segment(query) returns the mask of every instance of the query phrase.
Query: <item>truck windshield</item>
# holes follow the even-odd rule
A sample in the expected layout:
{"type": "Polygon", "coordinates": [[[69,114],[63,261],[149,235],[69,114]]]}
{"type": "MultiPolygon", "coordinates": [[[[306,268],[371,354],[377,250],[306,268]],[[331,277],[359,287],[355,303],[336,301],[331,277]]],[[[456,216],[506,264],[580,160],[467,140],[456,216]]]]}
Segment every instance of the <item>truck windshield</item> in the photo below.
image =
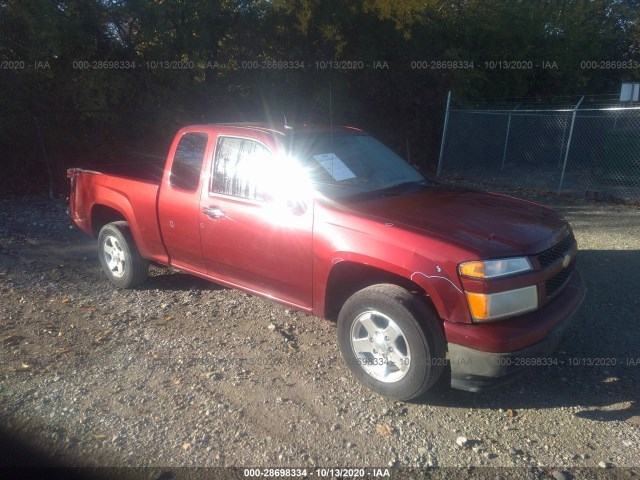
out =
{"type": "Polygon", "coordinates": [[[302,165],[315,189],[327,197],[333,199],[406,187],[431,184],[428,180],[404,160],[387,147],[374,138],[365,134],[346,132],[315,132],[311,133],[295,133],[290,137],[289,154],[302,165]]]}

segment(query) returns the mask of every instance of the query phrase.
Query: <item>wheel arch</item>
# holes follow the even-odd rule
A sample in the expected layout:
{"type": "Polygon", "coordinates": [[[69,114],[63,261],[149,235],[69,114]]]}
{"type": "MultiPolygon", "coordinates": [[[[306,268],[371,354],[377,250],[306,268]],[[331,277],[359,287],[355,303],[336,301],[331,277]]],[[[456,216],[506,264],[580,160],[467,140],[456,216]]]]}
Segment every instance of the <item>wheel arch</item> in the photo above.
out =
{"type": "Polygon", "coordinates": [[[97,238],[100,231],[107,224],[118,221],[128,221],[124,214],[119,210],[105,204],[97,203],[92,206],[91,213],[91,229],[93,236],[97,238]]]}
{"type": "Polygon", "coordinates": [[[350,261],[343,261],[334,265],[329,274],[327,280],[324,307],[324,317],[332,321],[336,321],[341,308],[349,297],[366,287],[378,284],[391,284],[399,286],[422,297],[437,316],[437,311],[430,300],[427,292],[419,284],[408,278],[381,268],[350,261]]]}
{"type": "Polygon", "coordinates": [[[91,231],[94,238],[97,238],[102,228],[106,225],[114,222],[123,221],[127,223],[136,246],[144,258],[151,258],[147,243],[139,230],[139,225],[136,221],[135,215],[133,211],[127,211],[126,209],[130,205],[124,205],[125,210],[118,205],[114,205],[107,201],[100,201],[91,206],[91,231]]]}

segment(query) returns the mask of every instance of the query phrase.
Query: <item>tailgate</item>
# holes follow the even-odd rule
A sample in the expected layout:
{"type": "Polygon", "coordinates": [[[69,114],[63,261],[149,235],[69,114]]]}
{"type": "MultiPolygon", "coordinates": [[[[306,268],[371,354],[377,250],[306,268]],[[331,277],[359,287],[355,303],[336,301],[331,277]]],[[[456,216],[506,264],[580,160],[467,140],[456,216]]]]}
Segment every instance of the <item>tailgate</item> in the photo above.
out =
{"type": "Polygon", "coordinates": [[[68,197],[69,209],[69,214],[73,223],[76,224],[75,220],[76,216],[76,199],[78,175],[81,173],[82,169],[78,168],[71,168],[67,170],[67,176],[70,180],[70,192],[68,197]]]}

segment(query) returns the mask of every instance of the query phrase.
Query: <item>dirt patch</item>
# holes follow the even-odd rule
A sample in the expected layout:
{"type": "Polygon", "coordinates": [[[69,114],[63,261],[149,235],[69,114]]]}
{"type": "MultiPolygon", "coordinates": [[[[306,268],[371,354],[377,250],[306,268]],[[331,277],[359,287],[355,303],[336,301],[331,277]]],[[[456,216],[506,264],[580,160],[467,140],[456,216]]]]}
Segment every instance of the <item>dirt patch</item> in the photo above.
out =
{"type": "Polygon", "coordinates": [[[36,198],[0,199],[0,421],[8,432],[62,463],[71,465],[140,466],[326,466],[512,466],[534,468],[543,477],[557,467],[638,466],[640,366],[638,317],[640,282],[640,218],[637,208],[591,202],[551,199],[573,224],[581,250],[577,261],[590,289],[583,310],[564,337],[554,365],[536,367],[519,382],[481,395],[452,391],[442,384],[422,403],[408,404],[386,400],[359,386],[342,363],[332,323],[171,270],[153,266],[150,279],[137,290],[115,291],[100,270],[95,242],[69,226],[64,203],[36,198]]]}

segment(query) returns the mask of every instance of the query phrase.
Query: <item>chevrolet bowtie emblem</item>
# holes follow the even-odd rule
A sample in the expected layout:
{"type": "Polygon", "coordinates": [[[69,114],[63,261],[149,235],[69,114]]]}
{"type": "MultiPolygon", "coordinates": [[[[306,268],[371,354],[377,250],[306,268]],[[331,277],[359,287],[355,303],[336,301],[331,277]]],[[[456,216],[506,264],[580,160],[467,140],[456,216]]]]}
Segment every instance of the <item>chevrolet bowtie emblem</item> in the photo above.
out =
{"type": "Polygon", "coordinates": [[[563,258],[562,265],[563,269],[564,268],[568,267],[571,261],[571,256],[572,255],[568,254],[563,258]]]}

